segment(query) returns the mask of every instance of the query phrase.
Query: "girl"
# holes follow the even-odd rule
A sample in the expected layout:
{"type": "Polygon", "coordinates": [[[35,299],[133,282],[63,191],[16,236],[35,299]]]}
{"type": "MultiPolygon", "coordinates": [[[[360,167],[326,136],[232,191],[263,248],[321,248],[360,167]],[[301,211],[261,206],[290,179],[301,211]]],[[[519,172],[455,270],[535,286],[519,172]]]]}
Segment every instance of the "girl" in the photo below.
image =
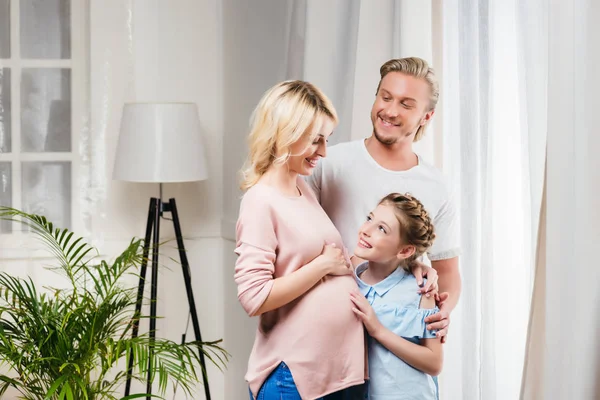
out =
{"type": "Polygon", "coordinates": [[[286,81],[275,86],[265,93],[254,112],[249,140],[249,160],[243,174],[242,190],[246,190],[241,203],[236,235],[236,252],[239,256],[236,263],[235,272],[239,300],[248,314],[260,318],[246,376],[250,389],[250,398],[259,400],[342,399],[350,398],[351,387],[364,384],[365,370],[364,328],[355,316],[347,300],[348,293],[357,288],[339,233],[323,210],[314,194],[300,176],[309,176],[321,158],[326,156],[326,143],[338,121],[336,112],[329,99],[318,89],[309,83],[301,81],[286,81]]]}
{"type": "Polygon", "coordinates": [[[436,387],[432,377],[440,373],[443,361],[442,344],[433,331],[427,331],[424,319],[438,311],[433,297],[422,297],[415,289],[415,278],[412,274],[409,265],[432,245],[435,236],[432,222],[423,205],[415,198],[408,194],[392,193],[381,200],[378,206],[369,215],[360,229],[355,255],[366,261],[356,266],[355,273],[359,288],[350,295],[354,312],[364,324],[369,335],[369,377],[368,391],[370,400],[396,400],[400,399],[423,400],[436,400],[436,387]]]}

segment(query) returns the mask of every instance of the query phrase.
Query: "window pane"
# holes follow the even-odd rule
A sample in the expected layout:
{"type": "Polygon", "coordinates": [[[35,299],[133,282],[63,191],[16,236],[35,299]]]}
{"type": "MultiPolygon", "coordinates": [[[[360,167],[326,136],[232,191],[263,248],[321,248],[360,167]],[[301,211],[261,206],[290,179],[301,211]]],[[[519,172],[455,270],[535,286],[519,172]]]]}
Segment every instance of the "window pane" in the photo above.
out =
{"type": "Polygon", "coordinates": [[[20,24],[21,58],[46,59],[67,59],[71,57],[70,34],[70,0],[20,0],[20,24]]]}
{"type": "Polygon", "coordinates": [[[45,216],[58,227],[63,228],[71,228],[71,162],[22,162],[22,195],[23,207],[25,211],[45,216]]]}
{"type": "Polygon", "coordinates": [[[11,76],[9,68],[0,68],[0,153],[6,153],[11,151],[11,76]]]}
{"type": "MultiPolygon", "coordinates": [[[[11,162],[0,162],[0,205],[5,206],[12,206],[12,195],[11,172],[11,162]]],[[[11,223],[7,221],[0,221],[0,233],[8,233],[12,231],[11,227],[11,223]]]]}
{"type": "Polygon", "coordinates": [[[21,94],[21,152],[69,152],[71,148],[71,75],[69,69],[44,68],[22,69],[21,94]]]}
{"type": "Polygon", "coordinates": [[[10,58],[10,5],[9,0],[0,0],[0,58],[10,58]]]}

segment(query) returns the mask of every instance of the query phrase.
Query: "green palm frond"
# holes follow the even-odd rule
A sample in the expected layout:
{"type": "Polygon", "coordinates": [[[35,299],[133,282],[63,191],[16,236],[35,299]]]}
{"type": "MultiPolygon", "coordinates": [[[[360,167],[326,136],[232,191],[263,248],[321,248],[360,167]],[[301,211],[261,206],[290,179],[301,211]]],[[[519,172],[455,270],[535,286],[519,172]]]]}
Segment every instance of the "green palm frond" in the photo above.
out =
{"type": "MultiPolygon", "coordinates": [[[[135,238],[113,262],[99,260],[97,250],[66,229],[55,228],[46,218],[11,208],[0,207],[0,219],[18,222],[44,244],[54,257],[57,267],[53,268],[65,276],[70,284],[68,288],[39,290],[30,278],[19,278],[0,271],[0,362],[11,369],[11,373],[0,376],[0,396],[12,387],[18,391],[22,399],[49,400],[66,399],[120,399],[115,392],[127,378],[127,372],[116,369],[117,364],[132,355],[134,368],[131,379],[144,382],[149,371],[163,395],[170,380],[190,395],[202,372],[199,353],[219,368],[224,368],[229,355],[220,345],[220,341],[179,344],[159,337],[152,341],[147,333],[131,339],[132,319],[149,318],[142,315],[134,316],[137,287],[123,286],[124,276],[130,274],[136,275],[143,258],[144,242],[135,238]]],[[[146,394],[127,396],[132,399],[146,394]]]]}

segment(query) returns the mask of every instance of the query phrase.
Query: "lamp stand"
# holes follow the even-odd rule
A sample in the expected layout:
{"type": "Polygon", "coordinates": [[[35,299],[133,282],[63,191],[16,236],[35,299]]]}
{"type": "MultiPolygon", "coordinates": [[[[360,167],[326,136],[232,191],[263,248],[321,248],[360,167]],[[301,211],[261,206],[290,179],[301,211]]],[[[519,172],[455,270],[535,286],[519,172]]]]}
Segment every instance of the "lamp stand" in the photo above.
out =
{"type": "MultiPolygon", "coordinates": [[[[132,331],[132,337],[137,338],[139,330],[139,318],[141,311],[150,245],[152,239],[151,301],[150,306],[150,352],[152,352],[156,333],[157,302],[158,266],[158,254],[160,227],[160,221],[164,212],[170,212],[172,217],[182,269],[196,342],[202,342],[199,322],[192,289],[190,268],[185,249],[175,199],[171,198],[168,202],[163,202],[160,198],[151,198],[149,207],[142,261],[141,266],[136,305],[132,331]]],[[[198,349],[202,372],[205,395],[206,400],[211,400],[209,385],[204,354],[199,345],[198,349]]],[[[131,385],[131,378],[133,367],[133,355],[131,350],[129,354],[129,359],[125,392],[125,396],[130,395],[131,385]]],[[[150,400],[152,389],[150,364],[149,366],[146,391],[148,395],[145,399],[150,400]]]]}

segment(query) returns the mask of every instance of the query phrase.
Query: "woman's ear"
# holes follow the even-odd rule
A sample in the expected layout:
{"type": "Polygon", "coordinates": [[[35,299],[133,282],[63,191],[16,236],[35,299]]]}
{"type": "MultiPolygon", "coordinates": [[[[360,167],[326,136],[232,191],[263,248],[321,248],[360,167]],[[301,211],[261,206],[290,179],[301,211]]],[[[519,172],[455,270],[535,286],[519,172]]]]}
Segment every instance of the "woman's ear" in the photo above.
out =
{"type": "Polygon", "coordinates": [[[397,254],[397,258],[400,260],[404,260],[409,258],[410,257],[414,254],[416,250],[414,246],[412,245],[406,245],[401,248],[397,254]]]}

